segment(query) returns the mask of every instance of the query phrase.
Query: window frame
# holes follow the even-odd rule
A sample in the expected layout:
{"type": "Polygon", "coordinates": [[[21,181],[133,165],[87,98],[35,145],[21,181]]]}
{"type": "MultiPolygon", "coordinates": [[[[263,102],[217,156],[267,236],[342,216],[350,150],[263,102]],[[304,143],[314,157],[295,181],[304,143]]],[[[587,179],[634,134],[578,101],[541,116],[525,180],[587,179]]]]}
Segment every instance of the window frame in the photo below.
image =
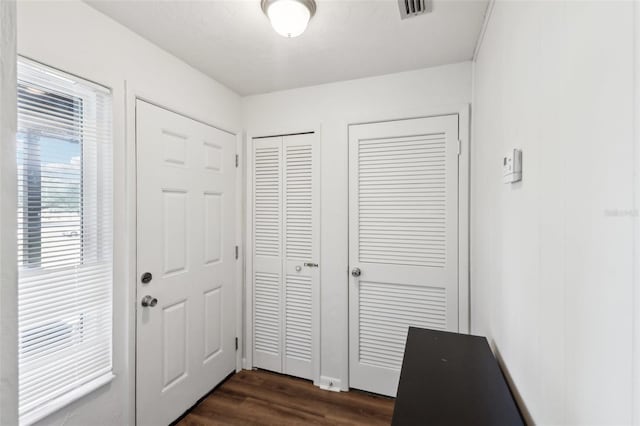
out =
{"type": "MultiPolygon", "coordinates": [[[[113,93],[112,89],[84,78],[54,68],[18,55],[18,63],[25,63],[55,77],[59,77],[84,83],[86,87],[83,93],[55,93],[70,99],[77,99],[82,106],[78,132],[78,142],[80,146],[80,237],[80,253],[78,262],[60,267],[41,267],[42,252],[37,266],[29,267],[25,256],[16,263],[19,271],[18,289],[22,280],[28,280],[54,273],[62,273],[84,268],[98,268],[107,264],[110,270],[109,281],[110,302],[109,307],[109,365],[108,372],[101,371],[84,377],[85,381],[81,384],[72,386],[63,393],[20,415],[19,420],[21,425],[34,423],[48,416],[75,401],[110,383],[115,377],[113,366],[115,357],[114,350],[115,325],[114,320],[115,261],[116,257],[114,249],[114,212],[115,197],[112,189],[109,197],[109,210],[105,209],[103,205],[106,198],[103,193],[105,175],[101,169],[102,161],[98,159],[100,148],[98,143],[93,145],[95,159],[90,162],[85,160],[88,147],[84,142],[85,124],[88,120],[89,108],[84,108],[93,101],[97,106],[98,95],[91,91],[91,86],[96,86],[105,92],[109,102],[109,108],[101,110],[109,115],[109,138],[108,143],[110,159],[109,184],[112,188],[114,183],[114,162],[113,93]],[[85,247],[90,244],[99,247],[103,238],[110,238],[110,255],[106,257],[101,249],[95,249],[95,256],[91,259],[87,258],[85,247]],[[93,217],[88,211],[84,194],[97,190],[93,217]],[[110,229],[104,230],[104,217],[110,216],[110,229]],[[91,180],[86,177],[92,175],[95,185],[91,188],[91,180]],[[86,232],[88,227],[95,232],[86,232]]],[[[56,360],[65,359],[70,353],[78,350],[78,346],[93,344],[82,340],[78,342],[71,342],[69,346],[45,355],[36,363],[46,365],[56,360]]],[[[22,244],[23,236],[18,232],[18,244],[22,244]]],[[[18,86],[27,84],[26,80],[18,80],[18,86]]],[[[18,334],[18,343],[22,343],[22,336],[18,334]]],[[[94,115],[98,108],[94,108],[94,115]]],[[[42,201],[42,187],[40,195],[42,201]]]]}

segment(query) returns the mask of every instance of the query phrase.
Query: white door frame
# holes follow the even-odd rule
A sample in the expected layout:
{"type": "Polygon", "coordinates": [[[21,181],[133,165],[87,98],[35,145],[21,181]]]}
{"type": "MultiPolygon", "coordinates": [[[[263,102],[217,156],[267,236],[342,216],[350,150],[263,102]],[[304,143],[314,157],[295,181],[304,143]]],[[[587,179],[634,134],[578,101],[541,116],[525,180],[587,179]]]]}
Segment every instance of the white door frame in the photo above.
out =
{"type": "MultiPolygon", "coordinates": [[[[253,178],[253,160],[254,138],[258,138],[274,136],[282,136],[313,132],[317,140],[319,152],[317,157],[320,162],[322,149],[320,125],[303,127],[293,130],[289,129],[281,130],[270,129],[263,131],[254,131],[246,135],[246,145],[244,166],[246,179],[245,222],[246,239],[244,244],[245,251],[245,326],[243,369],[253,369],[253,340],[254,336],[253,317],[253,272],[253,195],[254,191],[253,178]]],[[[314,316],[312,320],[317,326],[313,329],[312,340],[314,346],[313,357],[313,384],[319,386],[320,379],[320,356],[321,352],[320,343],[320,294],[319,287],[313,295],[314,316]]],[[[319,258],[320,278],[317,287],[321,286],[323,262],[319,258]]],[[[322,165],[320,165],[320,174],[318,181],[321,188],[322,165]]],[[[321,209],[321,198],[318,203],[318,208],[321,209]]],[[[318,241],[319,247],[322,241],[318,241]]]]}
{"type": "MultiPolygon", "coordinates": [[[[158,96],[153,96],[125,80],[125,122],[126,131],[125,142],[125,151],[126,164],[125,177],[127,216],[126,225],[128,242],[127,265],[123,266],[129,278],[128,283],[128,354],[128,364],[129,402],[132,409],[128,416],[130,424],[135,424],[137,408],[135,396],[137,368],[136,363],[136,337],[137,329],[136,310],[138,301],[137,288],[137,175],[136,101],[140,100],[225,132],[234,135],[236,140],[236,154],[241,154],[242,142],[241,132],[217,125],[208,120],[201,119],[181,112],[179,108],[172,107],[170,102],[161,102],[154,100],[158,96]]],[[[239,249],[239,256],[236,263],[235,283],[236,297],[236,333],[239,343],[239,349],[236,353],[236,373],[242,369],[241,350],[243,337],[242,328],[242,287],[243,279],[242,220],[237,220],[235,241],[239,249]]],[[[236,214],[240,218],[242,210],[242,169],[239,165],[236,169],[236,214]]]]}

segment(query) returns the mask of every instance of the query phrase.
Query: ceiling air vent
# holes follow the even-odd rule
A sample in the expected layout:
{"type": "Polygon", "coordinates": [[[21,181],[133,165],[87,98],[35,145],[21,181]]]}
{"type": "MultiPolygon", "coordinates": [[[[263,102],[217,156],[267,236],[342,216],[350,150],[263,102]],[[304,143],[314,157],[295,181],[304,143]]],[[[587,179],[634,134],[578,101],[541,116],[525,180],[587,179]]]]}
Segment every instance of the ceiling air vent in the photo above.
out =
{"type": "Polygon", "coordinates": [[[432,0],[398,0],[399,7],[400,11],[401,19],[405,19],[427,13],[432,11],[432,0]]]}

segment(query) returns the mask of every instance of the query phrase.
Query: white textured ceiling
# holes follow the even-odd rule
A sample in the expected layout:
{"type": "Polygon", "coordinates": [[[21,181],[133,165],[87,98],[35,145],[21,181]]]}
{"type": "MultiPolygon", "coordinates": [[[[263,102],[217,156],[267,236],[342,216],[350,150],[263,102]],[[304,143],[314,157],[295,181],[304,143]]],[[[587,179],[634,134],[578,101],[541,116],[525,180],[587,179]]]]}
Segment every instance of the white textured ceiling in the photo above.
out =
{"type": "Polygon", "coordinates": [[[400,19],[397,0],[317,0],[317,11],[305,33],[297,38],[288,39],[275,34],[260,7],[260,0],[217,0],[201,1],[179,0],[87,0],[90,5],[242,95],[254,94],[391,73],[470,60],[481,28],[488,0],[435,0],[432,13],[404,20],[400,19]]]}

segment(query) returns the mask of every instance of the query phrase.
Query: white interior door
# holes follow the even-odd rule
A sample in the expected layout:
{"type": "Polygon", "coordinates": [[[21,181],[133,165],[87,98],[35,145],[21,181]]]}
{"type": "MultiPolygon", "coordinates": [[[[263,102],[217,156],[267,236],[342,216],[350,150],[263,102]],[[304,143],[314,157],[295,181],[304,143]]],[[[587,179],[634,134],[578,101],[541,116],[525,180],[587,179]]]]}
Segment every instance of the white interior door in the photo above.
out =
{"type": "Polygon", "coordinates": [[[349,221],[350,237],[349,260],[351,273],[349,296],[350,354],[350,387],[392,396],[396,394],[408,327],[413,326],[458,332],[458,115],[442,116],[349,126],[349,221]]]}
{"type": "Polygon", "coordinates": [[[235,318],[234,273],[235,251],[235,137],[230,134],[139,100],[136,105],[138,262],[136,364],[136,413],[138,425],[165,425],[172,422],[235,369],[235,318]],[[141,279],[146,272],[153,277],[146,283],[141,279]],[[141,306],[147,295],[151,302],[149,306],[141,306]]]}
{"type": "Polygon", "coordinates": [[[254,256],[253,260],[254,316],[254,366],[313,380],[317,352],[319,319],[319,150],[316,135],[312,133],[268,138],[257,138],[253,140],[254,209],[253,214],[254,256]]]}

